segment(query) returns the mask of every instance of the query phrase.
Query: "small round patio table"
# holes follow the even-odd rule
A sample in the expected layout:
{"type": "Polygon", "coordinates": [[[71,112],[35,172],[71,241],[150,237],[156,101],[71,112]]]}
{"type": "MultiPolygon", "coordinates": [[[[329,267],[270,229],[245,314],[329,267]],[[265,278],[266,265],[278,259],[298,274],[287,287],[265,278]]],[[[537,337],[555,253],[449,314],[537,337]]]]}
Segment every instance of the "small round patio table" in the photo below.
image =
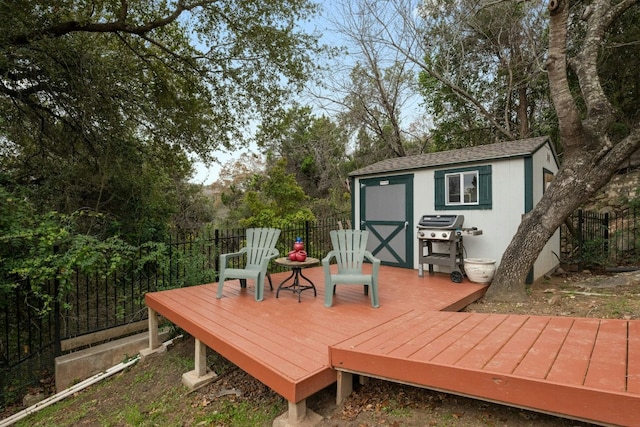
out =
{"type": "Polygon", "coordinates": [[[276,293],[276,298],[278,298],[280,290],[287,290],[298,294],[298,299],[301,303],[301,293],[308,289],[313,289],[314,296],[317,296],[316,288],[312,281],[302,274],[302,269],[316,265],[321,261],[316,258],[308,257],[303,261],[292,261],[287,257],[282,257],[274,260],[275,263],[284,267],[290,268],[292,271],[291,275],[284,280],[279,286],[276,293]],[[308,283],[306,284],[300,283],[300,278],[304,279],[308,283]]]}

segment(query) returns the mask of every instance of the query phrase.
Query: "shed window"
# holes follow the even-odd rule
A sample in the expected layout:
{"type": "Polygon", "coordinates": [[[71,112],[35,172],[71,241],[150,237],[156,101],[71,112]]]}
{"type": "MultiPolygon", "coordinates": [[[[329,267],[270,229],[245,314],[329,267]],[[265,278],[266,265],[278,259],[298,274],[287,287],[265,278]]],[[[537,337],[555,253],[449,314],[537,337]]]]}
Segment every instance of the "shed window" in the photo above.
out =
{"type": "Polygon", "coordinates": [[[492,205],[492,198],[491,165],[484,165],[486,166],[435,171],[435,210],[460,209],[491,209],[492,205]]]}
{"type": "Polygon", "coordinates": [[[551,183],[554,179],[554,173],[546,169],[543,169],[543,193],[545,192],[551,183]]]}
{"type": "Polygon", "coordinates": [[[478,171],[471,171],[469,172],[451,173],[445,175],[446,196],[445,205],[478,205],[478,171]]]}

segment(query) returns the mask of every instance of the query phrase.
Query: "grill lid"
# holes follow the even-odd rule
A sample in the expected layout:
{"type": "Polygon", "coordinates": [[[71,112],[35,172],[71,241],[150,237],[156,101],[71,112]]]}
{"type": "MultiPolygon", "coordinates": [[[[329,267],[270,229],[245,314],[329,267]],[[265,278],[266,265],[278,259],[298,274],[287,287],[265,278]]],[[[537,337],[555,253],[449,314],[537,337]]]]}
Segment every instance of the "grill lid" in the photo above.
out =
{"type": "Polygon", "coordinates": [[[420,220],[418,226],[420,228],[447,229],[456,229],[461,228],[464,221],[464,215],[423,215],[420,220]]]}

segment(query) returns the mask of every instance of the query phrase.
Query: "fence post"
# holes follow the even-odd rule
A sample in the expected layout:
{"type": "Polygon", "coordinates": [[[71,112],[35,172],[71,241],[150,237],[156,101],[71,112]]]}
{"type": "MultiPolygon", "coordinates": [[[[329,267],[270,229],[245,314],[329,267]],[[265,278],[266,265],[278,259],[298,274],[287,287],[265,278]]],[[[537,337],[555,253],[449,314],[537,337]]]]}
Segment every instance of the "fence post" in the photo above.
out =
{"type": "Polygon", "coordinates": [[[217,282],[219,281],[219,256],[220,252],[219,248],[220,240],[219,229],[215,227],[214,232],[214,272],[215,270],[214,277],[214,281],[217,282]]]}
{"type": "Polygon", "coordinates": [[[609,213],[605,213],[603,218],[601,224],[603,227],[603,231],[604,245],[603,249],[606,256],[607,256],[607,260],[609,260],[609,213]]]}
{"type": "MultiPolygon", "coordinates": [[[[309,220],[305,220],[305,235],[304,242],[306,242],[307,247],[307,251],[311,249],[312,249],[311,243],[310,240],[310,222],[309,220]]],[[[309,256],[311,256],[310,253],[309,256]]]]}
{"type": "Polygon", "coordinates": [[[634,237],[633,239],[630,239],[633,241],[633,245],[632,249],[635,254],[637,243],[637,239],[635,236],[639,235],[638,234],[637,225],[637,213],[636,206],[634,203],[633,208],[633,216],[632,229],[634,237]]]}
{"type": "Polygon", "coordinates": [[[167,284],[172,282],[172,274],[174,258],[173,255],[173,234],[169,234],[169,254],[168,277],[167,281],[163,284],[166,288],[167,284]]]}
{"type": "Polygon", "coordinates": [[[583,270],[583,263],[582,259],[584,238],[583,233],[584,233],[583,226],[584,219],[583,216],[583,212],[581,208],[578,212],[578,261],[579,259],[577,267],[579,273],[583,270]]]}
{"type": "MultiPolygon", "coordinates": [[[[61,324],[60,319],[61,315],[60,308],[59,295],[58,295],[60,287],[59,278],[55,277],[53,280],[54,286],[54,357],[58,357],[62,354],[61,345],[61,324]]],[[[55,255],[58,253],[59,249],[57,245],[54,245],[53,250],[55,255]]]]}

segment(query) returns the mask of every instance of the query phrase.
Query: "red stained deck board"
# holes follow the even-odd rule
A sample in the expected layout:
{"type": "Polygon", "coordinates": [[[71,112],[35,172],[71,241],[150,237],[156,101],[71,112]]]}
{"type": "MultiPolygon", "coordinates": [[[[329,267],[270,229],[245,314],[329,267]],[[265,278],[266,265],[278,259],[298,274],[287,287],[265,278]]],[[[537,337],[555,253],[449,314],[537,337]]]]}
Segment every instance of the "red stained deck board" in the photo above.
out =
{"type": "Polygon", "coordinates": [[[416,337],[424,334],[425,329],[439,321],[441,317],[439,312],[424,312],[411,310],[396,318],[391,321],[381,324],[363,333],[357,335],[357,340],[350,340],[349,345],[354,348],[358,348],[360,351],[371,352],[389,353],[396,349],[399,345],[405,345],[406,342],[416,337]]]}
{"type": "Polygon", "coordinates": [[[596,341],[585,380],[584,385],[601,389],[606,389],[618,391],[626,391],[627,347],[627,330],[628,322],[621,320],[601,320],[596,341]]]}
{"type": "Polygon", "coordinates": [[[628,359],[627,392],[640,394],[640,321],[629,321],[628,352],[628,359]]]}
{"type": "Polygon", "coordinates": [[[547,377],[547,380],[572,385],[582,385],[584,381],[593,349],[595,343],[600,321],[597,319],[575,319],[575,320],[557,357],[547,377]]]}
{"type": "Polygon", "coordinates": [[[261,303],[248,301],[243,309],[239,310],[236,301],[231,297],[224,297],[220,300],[214,299],[214,306],[228,311],[228,316],[236,322],[248,325],[255,324],[267,328],[269,335],[280,335],[285,342],[304,343],[320,348],[327,348],[322,345],[338,339],[342,336],[335,328],[326,328],[326,319],[309,309],[309,305],[289,302],[283,303],[278,302],[279,310],[267,310],[261,309],[261,303]]]}
{"type": "Polygon", "coordinates": [[[512,371],[515,375],[539,378],[545,378],[554,362],[560,349],[561,348],[574,321],[570,318],[562,317],[556,317],[550,319],[536,340],[517,367],[512,371]]]}
{"type": "Polygon", "coordinates": [[[525,322],[485,366],[484,370],[500,373],[511,374],[517,367],[524,358],[537,339],[541,332],[549,321],[549,318],[539,317],[529,317],[525,322]]]}
{"type": "Polygon", "coordinates": [[[429,361],[435,358],[463,337],[466,333],[472,329],[486,317],[482,315],[474,315],[467,313],[457,313],[456,317],[461,321],[454,325],[447,331],[434,339],[410,356],[411,359],[429,361]]]}
{"type": "Polygon", "coordinates": [[[396,358],[410,358],[420,351],[431,342],[446,333],[452,328],[464,321],[470,315],[466,313],[446,312],[441,312],[432,318],[433,321],[423,324],[416,328],[412,338],[408,340],[402,345],[393,350],[389,355],[396,358]]]}
{"type": "Polygon", "coordinates": [[[431,360],[436,363],[454,365],[469,353],[478,351],[475,347],[492,333],[499,325],[503,323],[508,316],[499,314],[491,315],[480,315],[476,314],[472,317],[477,317],[479,322],[470,329],[462,336],[457,339],[437,356],[431,360]]]}
{"type": "Polygon", "coordinates": [[[522,326],[528,319],[526,316],[522,316],[510,315],[489,335],[476,345],[473,351],[469,352],[461,359],[457,362],[457,366],[472,369],[482,369],[502,348],[508,341],[522,326]]]}

